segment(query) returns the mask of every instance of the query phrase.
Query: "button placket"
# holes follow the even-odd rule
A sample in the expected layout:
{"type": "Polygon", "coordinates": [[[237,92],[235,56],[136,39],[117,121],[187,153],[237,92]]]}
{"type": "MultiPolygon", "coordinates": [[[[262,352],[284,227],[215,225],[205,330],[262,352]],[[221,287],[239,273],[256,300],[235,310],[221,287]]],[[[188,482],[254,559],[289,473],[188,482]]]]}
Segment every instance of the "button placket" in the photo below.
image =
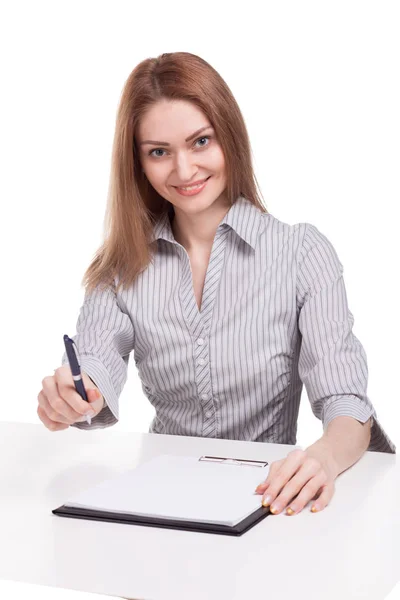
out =
{"type": "Polygon", "coordinates": [[[198,393],[201,405],[202,405],[204,417],[202,435],[205,437],[215,437],[216,435],[215,410],[211,387],[211,376],[209,362],[208,346],[207,342],[204,338],[200,337],[197,341],[195,353],[195,364],[197,387],[198,393]]]}
{"type": "Polygon", "coordinates": [[[214,400],[212,396],[211,373],[209,362],[208,335],[210,329],[212,316],[224,260],[228,230],[217,231],[214,241],[206,275],[202,298],[201,313],[198,308],[193,287],[193,280],[189,257],[185,249],[181,246],[180,255],[182,270],[182,277],[180,291],[180,295],[183,313],[189,329],[192,335],[194,345],[195,375],[198,397],[202,407],[204,416],[202,435],[206,437],[217,437],[214,400]]]}
{"type": "Polygon", "coordinates": [[[196,377],[198,393],[203,407],[204,411],[210,411],[212,407],[211,381],[208,357],[208,347],[207,340],[200,336],[196,341],[195,361],[196,377]]]}

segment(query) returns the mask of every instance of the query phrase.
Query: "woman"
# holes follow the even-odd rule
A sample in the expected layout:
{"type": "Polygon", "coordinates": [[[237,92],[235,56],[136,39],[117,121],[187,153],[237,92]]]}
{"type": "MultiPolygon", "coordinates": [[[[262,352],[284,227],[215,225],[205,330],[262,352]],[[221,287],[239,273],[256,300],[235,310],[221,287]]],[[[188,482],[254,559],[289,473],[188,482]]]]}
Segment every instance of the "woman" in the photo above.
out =
{"type": "Polygon", "coordinates": [[[305,451],[295,450],[285,459],[272,463],[267,481],[257,491],[265,493],[267,486],[280,511],[297,494],[296,513],[314,496],[324,508],[333,494],[335,477],[358,459],[366,449],[395,453],[395,447],[378,422],[375,410],[366,394],[367,370],[365,351],[351,330],[354,319],[348,308],[341,264],[331,242],[314,226],[305,222],[291,226],[276,219],[264,208],[256,189],[249,141],[242,114],[226,83],[208,63],[193,54],[178,51],[143,61],[134,69],[125,84],[116,121],[105,240],[85,274],[86,293],[74,336],[94,417],[90,426],[82,417],[87,405],[75,391],[65,353],[55,375],[44,379],[37,413],[47,428],[60,431],[71,425],[85,430],[106,427],[118,422],[118,400],[126,380],[129,357],[132,349],[144,392],[157,411],[149,432],[290,444],[295,444],[300,397],[304,382],[314,415],[322,421],[325,435],[305,451]]]}

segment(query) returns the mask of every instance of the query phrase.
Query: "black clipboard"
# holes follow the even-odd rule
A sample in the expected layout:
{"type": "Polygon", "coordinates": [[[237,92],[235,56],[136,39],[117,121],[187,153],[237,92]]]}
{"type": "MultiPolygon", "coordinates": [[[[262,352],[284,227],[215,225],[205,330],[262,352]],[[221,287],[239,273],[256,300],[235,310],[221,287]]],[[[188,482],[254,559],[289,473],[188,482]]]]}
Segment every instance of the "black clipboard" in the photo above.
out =
{"type": "MultiPolygon", "coordinates": [[[[125,513],[106,511],[63,505],[51,511],[54,515],[65,517],[125,524],[138,525],[171,529],[236,536],[240,536],[258,523],[270,514],[269,507],[263,507],[262,505],[244,519],[233,526],[215,523],[215,524],[196,521],[180,520],[165,518],[144,516],[125,513]]],[[[250,467],[265,467],[269,462],[263,461],[210,456],[201,456],[198,461],[216,462],[227,465],[250,467]]]]}

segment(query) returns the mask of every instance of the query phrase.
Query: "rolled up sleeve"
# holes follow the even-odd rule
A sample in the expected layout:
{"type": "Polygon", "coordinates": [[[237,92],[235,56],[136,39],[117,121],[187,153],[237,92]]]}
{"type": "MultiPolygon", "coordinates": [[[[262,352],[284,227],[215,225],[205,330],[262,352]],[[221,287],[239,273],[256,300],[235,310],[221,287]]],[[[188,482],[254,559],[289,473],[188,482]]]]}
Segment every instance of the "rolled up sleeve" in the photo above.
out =
{"type": "Polygon", "coordinates": [[[307,223],[299,258],[297,274],[297,289],[298,327],[301,334],[301,343],[298,366],[299,376],[305,386],[312,410],[315,416],[322,421],[324,431],[331,420],[339,416],[350,416],[363,423],[372,417],[371,439],[368,450],[381,452],[396,453],[396,448],[379,422],[375,409],[367,395],[368,371],[366,354],[361,343],[352,331],[354,318],[349,309],[343,274],[343,267],[331,242],[313,225],[307,223]]]}
{"type": "MultiPolygon", "coordinates": [[[[127,371],[130,354],[134,347],[134,329],[131,318],[117,297],[114,287],[110,286],[103,290],[96,288],[90,293],[86,293],[80,310],[76,328],[76,333],[72,338],[75,343],[81,368],[90,378],[98,388],[103,396],[106,404],[97,416],[92,419],[91,425],[85,422],[75,423],[70,426],[82,429],[91,429],[103,428],[116,424],[119,419],[119,398],[127,379],[127,371]]],[[[65,351],[62,357],[62,365],[68,364],[67,355],[65,351]]]]}

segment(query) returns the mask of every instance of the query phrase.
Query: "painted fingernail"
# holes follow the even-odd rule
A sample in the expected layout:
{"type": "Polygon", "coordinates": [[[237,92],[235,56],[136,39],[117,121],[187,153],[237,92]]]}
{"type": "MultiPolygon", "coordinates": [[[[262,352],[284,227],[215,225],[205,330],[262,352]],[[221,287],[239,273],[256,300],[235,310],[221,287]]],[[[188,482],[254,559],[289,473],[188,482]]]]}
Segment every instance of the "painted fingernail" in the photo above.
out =
{"type": "Polygon", "coordinates": [[[288,507],[287,510],[287,514],[289,515],[293,515],[295,512],[292,508],[288,507]]]}
{"type": "Polygon", "coordinates": [[[268,495],[264,497],[262,501],[262,505],[265,507],[269,506],[271,502],[271,497],[272,496],[268,495]]]}
{"type": "Polygon", "coordinates": [[[313,507],[311,509],[312,512],[318,512],[319,508],[319,506],[317,505],[313,505],[313,507]]]}
{"type": "Polygon", "coordinates": [[[280,509],[278,505],[272,505],[270,508],[270,512],[274,513],[274,514],[278,512],[279,512],[280,509]]]}

